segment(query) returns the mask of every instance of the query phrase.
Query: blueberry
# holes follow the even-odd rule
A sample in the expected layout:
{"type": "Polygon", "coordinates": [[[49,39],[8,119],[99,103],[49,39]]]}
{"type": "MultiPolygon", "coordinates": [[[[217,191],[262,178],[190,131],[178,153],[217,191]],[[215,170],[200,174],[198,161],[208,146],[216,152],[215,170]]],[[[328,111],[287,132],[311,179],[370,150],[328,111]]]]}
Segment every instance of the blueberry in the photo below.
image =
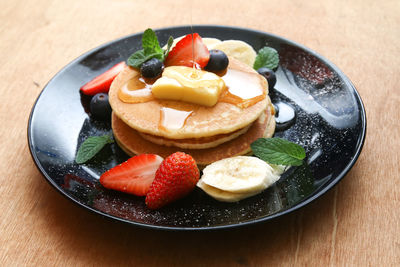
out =
{"type": "Polygon", "coordinates": [[[140,71],[143,77],[148,78],[155,78],[160,75],[164,66],[162,62],[158,59],[157,58],[153,58],[145,62],[141,65],[140,71]]]}
{"type": "Polygon", "coordinates": [[[90,108],[91,114],[94,118],[107,121],[111,119],[111,114],[112,110],[110,104],[109,105],[108,95],[104,93],[99,93],[92,97],[90,104],[90,108]]]}
{"type": "Polygon", "coordinates": [[[227,56],[223,51],[214,49],[209,51],[210,52],[210,56],[207,66],[206,64],[205,70],[213,72],[217,72],[222,71],[226,69],[229,63],[229,60],[227,56]]]}
{"type": "Polygon", "coordinates": [[[274,87],[276,83],[276,76],[274,71],[269,69],[270,68],[262,67],[257,70],[258,73],[267,79],[268,83],[269,91],[271,91],[274,87]]]}

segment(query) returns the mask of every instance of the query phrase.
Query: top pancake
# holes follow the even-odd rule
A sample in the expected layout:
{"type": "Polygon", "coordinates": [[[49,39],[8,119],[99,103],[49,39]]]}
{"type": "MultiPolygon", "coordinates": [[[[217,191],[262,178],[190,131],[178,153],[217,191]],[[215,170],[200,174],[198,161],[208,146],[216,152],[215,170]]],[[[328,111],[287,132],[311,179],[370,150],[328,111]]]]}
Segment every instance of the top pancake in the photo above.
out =
{"type": "MultiPolygon", "coordinates": [[[[109,96],[109,101],[114,113],[130,127],[141,132],[173,139],[196,138],[212,136],[219,134],[230,133],[245,127],[256,120],[266,108],[269,101],[268,97],[247,108],[240,108],[233,104],[222,102],[218,102],[214,107],[209,107],[175,101],[157,100],[157,99],[142,103],[125,103],[120,100],[118,96],[118,91],[126,82],[140,74],[136,69],[127,66],[115,79],[110,87],[109,96]],[[159,127],[162,107],[169,107],[187,110],[193,110],[193,112],[187,119],[183,127],[177,130],[170,130],[166,131],[159,127]]],[[[250,67],[232,58],[229,58],[229,64],[228,68],[236,69],[244,72],[257,73],[250,67]]],[[[259,74],[260,83],[265,89],[267,95],[267,81],[259,74]]]]}

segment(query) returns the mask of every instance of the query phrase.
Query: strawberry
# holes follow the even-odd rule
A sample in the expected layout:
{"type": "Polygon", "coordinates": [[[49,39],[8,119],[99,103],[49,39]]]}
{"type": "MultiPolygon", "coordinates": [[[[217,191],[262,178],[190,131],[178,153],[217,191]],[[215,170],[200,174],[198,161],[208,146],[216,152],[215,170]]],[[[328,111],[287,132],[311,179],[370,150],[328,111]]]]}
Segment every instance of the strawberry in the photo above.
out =
{"type": "Polygon", "coordinates": [[[191,156],[182,152],[176,152],[165,159],[157,170],[155,178],[146,196],[145,202],[149,209],[158,209],[178,199],[182,198],[192,191],[199,179],[200,173],[195,161],[191,156]]]}
{"type": "Polygon", "coordinates": [[[197,67],[204,68],[207,64],[209,60],[210,56],[209,50],[208,50],[207,46],[203,43],[201,38],[198,33],[194,33],[193,35],[191,34],[186,35],[183,39],[181,39],[169,53],[165,61],[165,66],[173,66],[171,65],[179,66],[183,66],[192,67],[194,63],[197,67]],[[194,56],[192,55],[194,51],[194,56]]]}
{"type": "Polygon", "coordinates": [[[105,188],[112,189],[140,196],[145,196],[149,189],[154,179],[156,171],[163,160],[163,158],[154,154],[140,154],[142,155],[135,156],[105,172],[100,178],[100,182],[105,188]]]}
{"type": "Polygon", "coordinates": [[[120,62],[105,72],[98,76],[93,79],[81,87],[80,90],[86,95],[94,95],[98,93],[107,93],[109,90],[110,86],[112,82],[119,73],[124,69],[126,65],[125,62],[120,62]]]}

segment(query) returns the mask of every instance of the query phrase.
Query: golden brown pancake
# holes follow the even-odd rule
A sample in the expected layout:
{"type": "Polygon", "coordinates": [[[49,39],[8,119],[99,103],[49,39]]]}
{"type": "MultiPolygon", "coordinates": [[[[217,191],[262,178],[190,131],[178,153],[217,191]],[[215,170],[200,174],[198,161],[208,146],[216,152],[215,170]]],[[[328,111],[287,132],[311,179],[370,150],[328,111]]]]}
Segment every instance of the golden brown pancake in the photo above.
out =
{"type": "MultiPolygon", "coordinates": [[[[114,113],[126,124],[130,127],[140,132],[172,139],[181,139],[207,137],[222,134],[232,133],[249,125],[258,119],[270,102],[268,96],[264,99],[246,108],[241,108],[233,104],[222,102],[218,102],[214,107],[208,107],[187,103],[175,101],[163,101],[155,99],[142,103],[126,103],[120,100],[118,93],[121,87],[134,77],[141,75],[138,71],[128,66],[118,75],[112,84],[109,93],[109,101],[114,113]],[[170,107],[174,108],[177,106],[184,110],[193,110],[193,113],[187,118],[183,127],[172,131],[166,131],[159,127],[161,115],[160,110],[164,107],[170,107]]],[[[268,89],[266,80],[253,69],[245,64],[231,58],[228,68],[252,74],[257,74],[256,81],[257,79],[267,95],[268,89]]]]}
{"type": "Polygon", "coordinates": [[[128,154],[132,156],[136,154],[151,153],[157,154],[165,158],[171,154],[178,151],[182,151],[191,155],[201,167],[221,159],[234,156],[247,154],[251,151],[250,144],[257,139],[263,137],[270,137],[273,135],[275,128],[275,121],[273,115],[274,111],[270,104],[264,112],[251,126],[247,132],[232,140],[221,144],[213,148],[201,149],[184,149],[172,146],[165,146],[156,144],[145,139],[139,134],[137,130],[133,129],[117,116],[117,114],[113,112],[112,119],[112,126],[115,139],[121,148],[128,154]]]}
{"type": "Polygon", "coordinates": [[[213,136],[204,137],[198,138],[176,139],[170,139],[162,137],[139,132],[138,133],[145,139],[154,143],[161,145],[171,146],[175,146],[180,148],[193,149],[202,149],[214,147],[218,145],[231,140],[237,137],[242,134],[246,133],[249,128],[250,128],[251,124],[243,128],[235,131],[231,133],[224,134],[220,134],[213,136]]]}

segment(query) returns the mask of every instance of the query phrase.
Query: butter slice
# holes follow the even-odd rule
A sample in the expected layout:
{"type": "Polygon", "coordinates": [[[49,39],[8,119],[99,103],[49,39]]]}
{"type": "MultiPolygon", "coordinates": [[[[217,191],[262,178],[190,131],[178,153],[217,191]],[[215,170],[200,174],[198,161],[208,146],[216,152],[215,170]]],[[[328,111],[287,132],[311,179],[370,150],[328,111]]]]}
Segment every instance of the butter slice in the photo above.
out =
{"type": "Polygon", "coordinates": [[[171,66],[164,69],[162,76],[152,86],[152,93],[155,98],[169,100],[175,100],[208,106],[210,107],[216,104],[221,93],[225,86],[223,79],[213,73],[183,66],[171,66]]]}

